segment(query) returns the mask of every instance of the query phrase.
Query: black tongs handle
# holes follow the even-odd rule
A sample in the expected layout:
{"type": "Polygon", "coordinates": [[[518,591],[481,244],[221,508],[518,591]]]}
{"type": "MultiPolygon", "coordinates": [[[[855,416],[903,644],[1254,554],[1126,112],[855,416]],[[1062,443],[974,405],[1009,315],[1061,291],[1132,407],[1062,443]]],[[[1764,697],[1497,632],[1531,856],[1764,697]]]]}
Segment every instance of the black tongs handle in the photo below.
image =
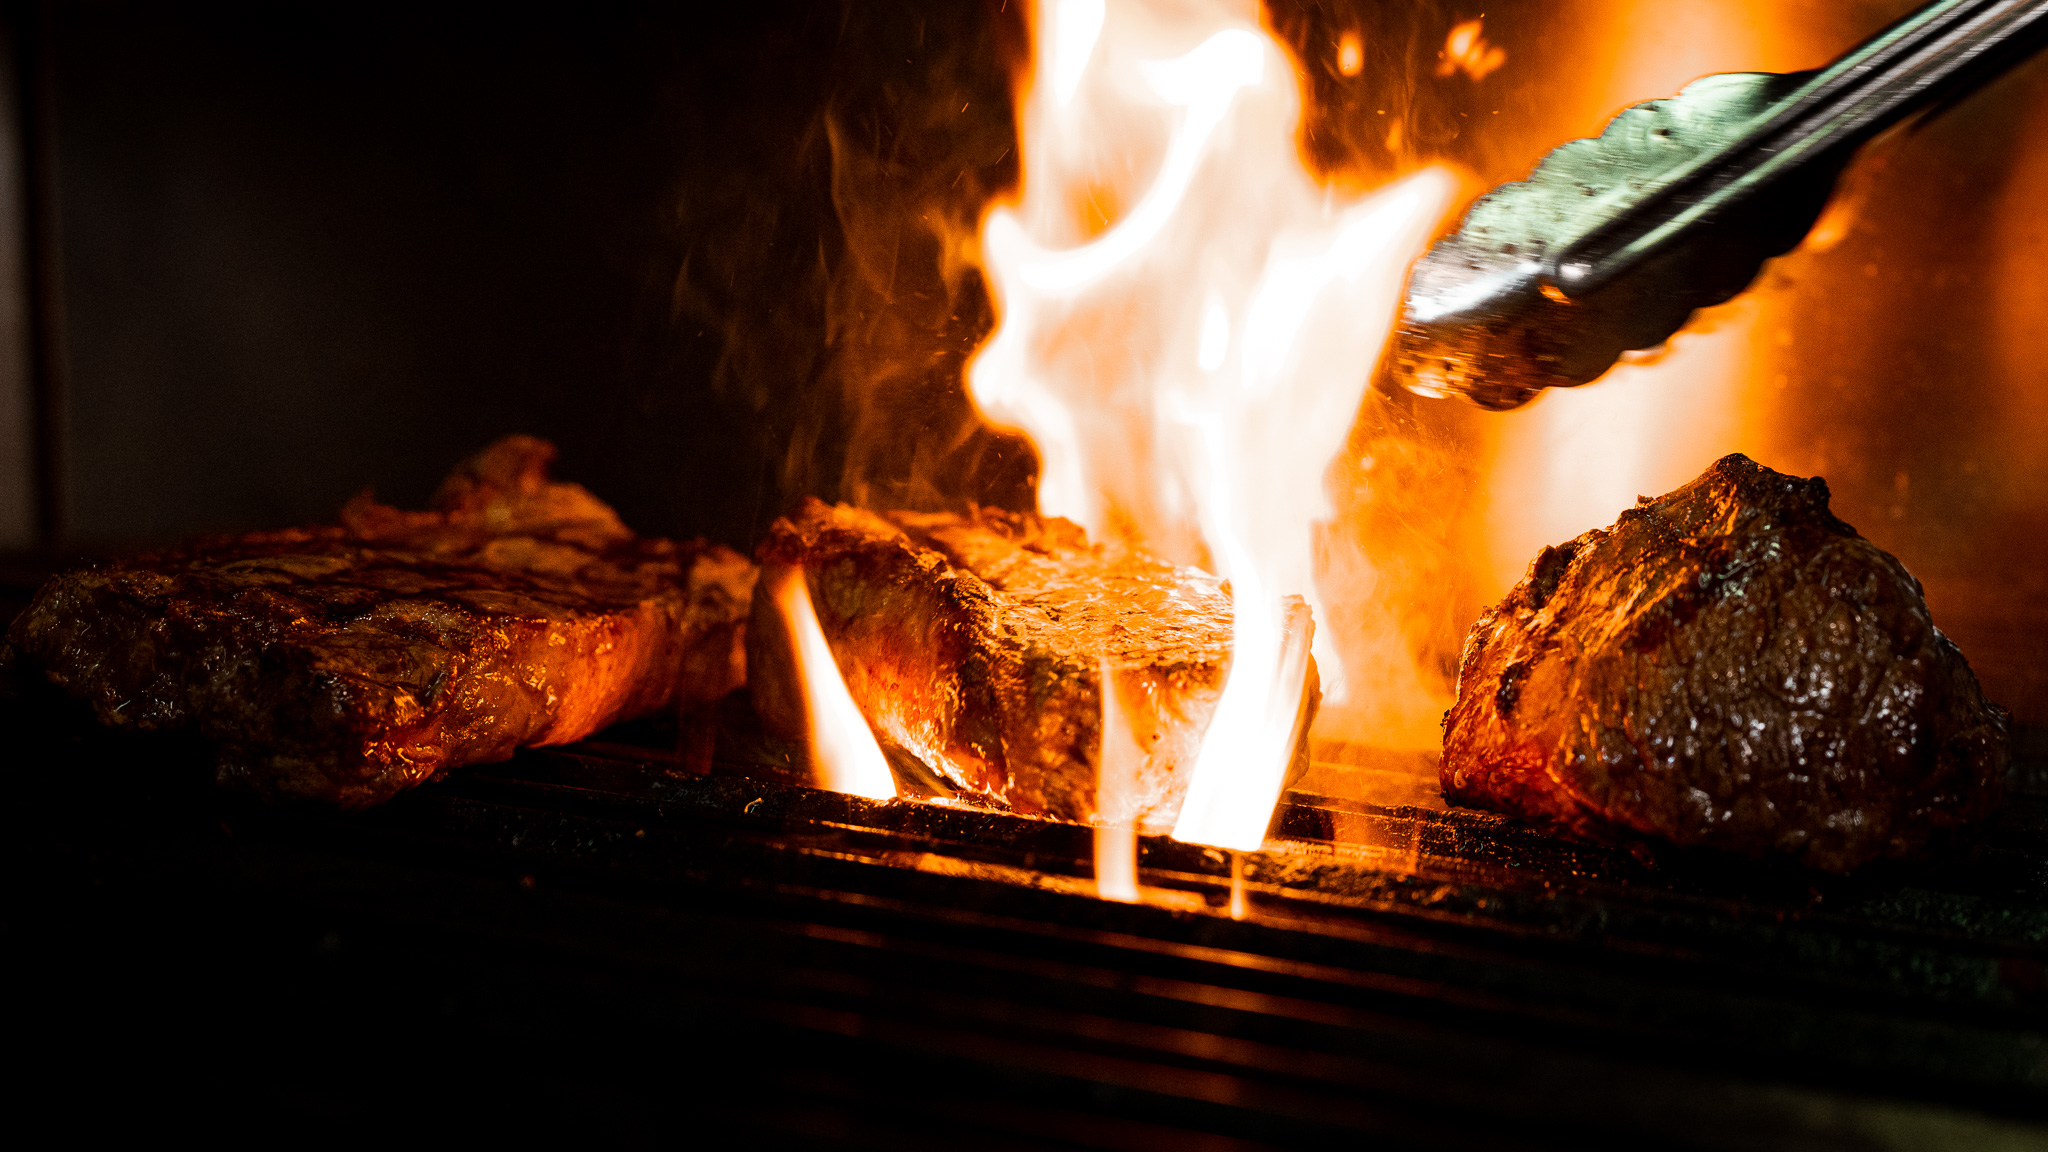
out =
{"type": "Polygon", "coordinates": [[[1835,162],[1879,132],[1915,112],[1966,93],[1993,78],[2048,39],[2048,0],[1933,0],[1858,46],[1769,108],[1728,145],[1670,173],[1655,190],[1550,258],[1539,275],[1547,285],[1573,299],[1583,298],[1669,248],[1695,226],[1715,219],[1801,169],[1835,162]]]}

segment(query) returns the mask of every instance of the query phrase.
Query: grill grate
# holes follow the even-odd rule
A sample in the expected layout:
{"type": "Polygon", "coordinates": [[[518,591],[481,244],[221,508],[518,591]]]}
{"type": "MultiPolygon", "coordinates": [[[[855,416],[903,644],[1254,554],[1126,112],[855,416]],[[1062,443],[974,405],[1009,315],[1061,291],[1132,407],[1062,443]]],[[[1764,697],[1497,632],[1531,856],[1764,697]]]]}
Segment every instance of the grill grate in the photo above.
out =
{"type": "Polygon", "coordinates": [[[1142,906],[1093,899],[1088,829],[954,805],[866,800],[679,764],[674,736],[627,728],[577,748],[530,751],[354,816],[256,811],[210,792],[199,751],[32,717],[18,700],[10,718],[45,767],[13,829],[28,902],[10,922],[13,948],[41,970],[60,1047],[110,1028],[168,1043],[196,1032],[234,1037],[247,1059],[175,1094],[187,1104],[230,1093],[289,1122],[381,1128],[393,1111],[432,1103],[485,1126],[633,1143],[712,1131],[796,1146],[1228,1147],[1313,1144],[1370,1133],[1390,1147],[1540,1147],[1628,1139],[1707,1148],[1916,1146],[2042,1139],[2048,802],[2022,791],[1971,860],[1840,881],[1687,859],[1658,862],[1548,839],[1496,816],[1290,794],[1266,850],[1241,859],[1160,838],[1141,838],[1142,906]],[[1245,916],[1231,917],[1234,862],[1245,916]]]}

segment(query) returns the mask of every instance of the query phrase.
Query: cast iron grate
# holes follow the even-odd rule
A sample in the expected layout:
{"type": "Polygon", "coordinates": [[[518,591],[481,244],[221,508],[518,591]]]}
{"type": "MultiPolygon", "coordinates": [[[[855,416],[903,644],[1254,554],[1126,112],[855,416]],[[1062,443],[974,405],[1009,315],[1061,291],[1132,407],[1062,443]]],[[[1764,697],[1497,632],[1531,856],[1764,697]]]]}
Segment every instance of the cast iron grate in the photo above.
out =
{"type": "Polygon", "coordinates": [[[30,894],[10,923],[17,953],[44,974],[60,1048],[118,1022],[136,1054],[195,1030],[233,1038],[244,1059],[176,1098],[189,1105],[228,1086],[287,1122],[382,1128],[395,1108],[446,1106],[475,1124],[633,1144],[704,1132],[799,1146],[1229,1147],[1318,1143],[1369,1133],[1388,1147],[1541,1147],[1625,1140],[1714,1148],[1971,1145],[2044,1138],[2048,801],[2023,787],[1971,859],[1841,880],[1687,859],[1656,861],[1550,840],[1488,814],[1290,794],[1266,850],[1241,859],[1151,836],[1140,843],[1144,905],[1095,900],[1088,829],[951,804],[867,801],[766,779],[755,744],[724,738],[706,774],[687,769],[674,735],[644,726],[460,774],[370,812],[346,816],[253,810],[209,791],[201,753],[35,716],[18,700],[9,707],[43,769],[16,819],[17,878],[30,894]],[[394,1093],[373,1069],[416,1068],[420,1090],[394,1093]]]}

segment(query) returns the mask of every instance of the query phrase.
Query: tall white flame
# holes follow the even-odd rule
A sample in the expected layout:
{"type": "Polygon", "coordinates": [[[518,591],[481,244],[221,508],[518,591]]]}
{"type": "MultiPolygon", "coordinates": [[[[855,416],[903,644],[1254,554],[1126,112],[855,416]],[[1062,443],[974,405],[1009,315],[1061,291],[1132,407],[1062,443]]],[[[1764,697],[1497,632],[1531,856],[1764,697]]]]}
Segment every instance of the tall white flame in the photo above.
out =
{"type": "Polygon", "coordinates": [[[1098,662],[1102,709],[1098,758],[1097,800],[1098,824],[1094,831],[1097,891],[1102,898],[1130,902],[1139,901],[1136,827],[1137,776],[1144,756],[1132,734],[1119,697],[1113,665],[1106,658],[1098,662]]]}
{"type": "Polygon", "coordinates": [[[875,799],[890,799],[897,793],[894,777],[870,727],[851,696],[818,621],[802,568],[786,568],[766,573],[769,590],[787,628],[798,672],[812,753],[820,786],[875,799]]]}
{"type": "MultiPolygon", "coordinates": [[[[1219,0],[1042,0],[1037,11],[1039,56],[1022,119],[1024,181],[1020,199],[986,217],[982,249],[1001,323],[970,369],[970,391],[987,417],[1030,434],[1041,453],[1040,511],[1078,521],[1097,539],[1120,539],[1180,562],[1202,563],[1233,584],[1234,669],[1206,740],[1176,836],[1226,846],[1257,848],[1281,785],[1303,684],[1295,654],[1310,630],[1289,627],[1283,597],[1302,594],[1315,606],[1315,525],[1333,515],[1323,475],[1342,444],[1393,319],[1405,273],[1455,190],[1448,172],[1425,170],[1361,201],[1342,203],[1303,168],[1295,141],[1301,103],[1290,58],[1258,22],[1256,6],[1219,0]]],[[[1319,637],[1314,649],[1328,695],[1342,699],[1345,677],[1334,646],[1319,637]]]]}

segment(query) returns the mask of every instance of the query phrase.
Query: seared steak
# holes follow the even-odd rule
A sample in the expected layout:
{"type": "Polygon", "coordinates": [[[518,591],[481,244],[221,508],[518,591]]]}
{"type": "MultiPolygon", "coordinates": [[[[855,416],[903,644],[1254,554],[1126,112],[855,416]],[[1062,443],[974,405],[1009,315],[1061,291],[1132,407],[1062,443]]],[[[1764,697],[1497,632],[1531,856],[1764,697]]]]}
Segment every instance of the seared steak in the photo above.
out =
{"type": "MultiPolygon", "coordinates": [[[[854,698],[877,732],[941,776],[948,786],[1020,812],[1170,828],[1230,665],[1230,595],[1213,577],[1138,554],[1093,546],[1071,522],[981,508],[972,515],[875,513],[812,501],[795,518],[778,521],[757,553],[767,576],[780,566],[802,568],[819,621],[854,698]],[[1102,671],[1106,666],[1138,760],[1136,788],[1103,812],[1096,801],[1102,739],[1102,671]]],[[[759,712],[787,732],[800,732],[804,716],[787,643],[770,597],[758,596],[749,641],[750,688],[759,712]]]]}
{"type": "Polygon", "coordinates": [[[8,631],[5,660],[84,700],[107,725],[195,731],[219,749],[219,780],[269,796],[314,799],[352,808],[374,804],[452,767],[507,758],[517,746],[571,742],[615,721],[732,691],[744,680],[743,625],[755,571],[744,558],[722,547],[634,537],[612,510],[577,485],[547,481],[552,445],[514,436],[491,446],[450,475],[427,512],[403,512],[361,495],[341,511],[341,524],[202,540],[173,551],[79,570],[52,578],[8,631]]]}
{"type": "Polygon", "coordinates": [[[1615,525],[1541,551],[1523,580],[1470,631],[1462,659],[1456,703],[1446,717],[1441,783],[1451,801],[1510,813],[1566,835],[1608,842],[1645,838],[1846,872],[1876,858],[1912,856],[1945,834],[1983,819],[1998,805],[2008,754],[2006,713],[1986,700],[1960,651],[1933,625],[1919,584],[1898,561],[1831,514],[1825,481],[1788,477],[1731,454],[1688,485],[1624,512],[1615,525]]]}

